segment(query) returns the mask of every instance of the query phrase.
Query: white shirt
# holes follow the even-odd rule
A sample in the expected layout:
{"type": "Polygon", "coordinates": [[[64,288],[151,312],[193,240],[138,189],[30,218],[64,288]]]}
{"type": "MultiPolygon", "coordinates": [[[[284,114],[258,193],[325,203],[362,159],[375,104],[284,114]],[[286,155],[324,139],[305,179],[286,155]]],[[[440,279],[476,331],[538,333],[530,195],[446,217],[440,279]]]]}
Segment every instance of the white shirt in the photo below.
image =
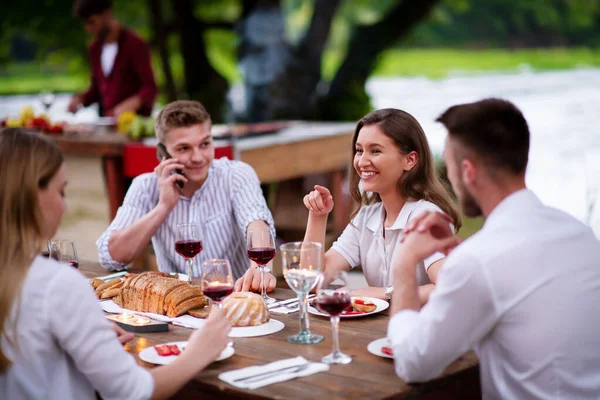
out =
{"type": "Polygon", "coordinates": [[[95,389],[99,392],[103,399],[149,399],[154,389],[154,381],[149,372],[137,365],[133,357],[127,353],[117,339],[114,331],[98,305],[96,296],[86,279],[74,268],[38,256],[29,269],[22,291],[17,328],[17,350],[3,338],[1,343],[3,351],[13,362],[7,371],[0,375],[0,399],[95,399],[95,389]]]}
{"type": "MultiPolygon", "coordinates": [[[[352,267],[361,266],[368,284],[373,287],[387,287],[391,282],[389,270],[395,253],[402,245],[399,241],[399,237],[407,223],[410,219],[424,210],[442,211],[437,205],[425,200],[421,200],[405,203],[392,227],[385,229],[385,239],[383,234],[385,215],[385,210],[381,202],[362,207],[357,215],[346,228],[331,248],[341,255],[352,267]]],[[[418,285],[431,283],[427,274],[427,270],[432,263],[445,257],[440,253],[436,253],[418,264],[417,269],[418,285]]]]}
{"type": "Polygon", "coordinates": [[[389,322],[388,335],[394,347],[396,374],[408,381],[424,381],[438,376],[445,367],[466,351],[474,348],[480,360],[480,371],[483,397],[489,399],[600,399],[600,243],[588,227],[563,212],[544,206],[530,190],[522,190],[509,196],[494,209],[479,232],[464,242],[449,255],[440,273],[436,288],[421,312],[405,310],[394,315],[389,322]]]}
{"type": "MultiPolygon", "coordinates": [[[[204,250],[193,259],[193,276],[201,276],[200,268],[203,261],[213,258],[228,259],[231,263],[233,275],[236,279],[242,276],[250,265],[246,246],[246,230],[248,225],[255,220],[264,220],[274,231],[274,222],[261,190],[259,180],[251,166],[245,163],[223,159],[214,160],[210,168],[207,179],[200,189],[190,198],[181,197],[167,218],[151,238],[159,269],[164,272],[173,272],[188,273],[184,258],[175,251],[176,231],[177,223],[198,223],[204,250]]],[[[108,228],[97,241],[100,261],[105,268],[115,270],[126,268],[126,264],[119,263],[113,260],[108,250],[109,238],[113,232],[129,226],[149,212],[159,203],[158,178],[154,172],[140,175],[134,179],[116,216],[108,228]]]]}
{"type": "Polygon", "coordinates": [[[102,46],[101,57],[101,65],[104,76],[109,76],[112,71],[116,57],[118,53],[118,43],[107,43],[102,46]]]}

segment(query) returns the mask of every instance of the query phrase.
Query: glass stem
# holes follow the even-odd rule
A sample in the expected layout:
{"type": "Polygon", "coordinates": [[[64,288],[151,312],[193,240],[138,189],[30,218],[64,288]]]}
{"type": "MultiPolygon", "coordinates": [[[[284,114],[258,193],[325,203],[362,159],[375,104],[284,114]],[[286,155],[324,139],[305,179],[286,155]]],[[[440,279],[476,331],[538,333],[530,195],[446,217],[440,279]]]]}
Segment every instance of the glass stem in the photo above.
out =
{"type": "Polygon", "coordinates": [[[192,261],[194,261],[190,258],[188,258],[186,259],[187,263],[187,267],[188,281],[191,285],[192,281],[192,261]]]}
{"type": "Polygon", "coordinates": [[[303,293],[298,295],[299,301],[300,324],[300,334],[306,334],[306,335],[310,334],[310,330],[309,321],[307,313],[307,293],[303,293]]]}
{"type": "Polygon", "coordinates": [[[260,267],[261,273],[261,295],[263,298],[264,300],[267,296],[266,294],[265,275],[265,268],[262,264],[260,267]]]}
{"type": "Polygon", "coordinates": [[[340,353],[339,342],[339,327],[340,317],[338,316],[332,316],[330,319],[332,327],[332,333],[333,339],[332,337],[333,343],[332,352],[334,356],[340,353]]]}

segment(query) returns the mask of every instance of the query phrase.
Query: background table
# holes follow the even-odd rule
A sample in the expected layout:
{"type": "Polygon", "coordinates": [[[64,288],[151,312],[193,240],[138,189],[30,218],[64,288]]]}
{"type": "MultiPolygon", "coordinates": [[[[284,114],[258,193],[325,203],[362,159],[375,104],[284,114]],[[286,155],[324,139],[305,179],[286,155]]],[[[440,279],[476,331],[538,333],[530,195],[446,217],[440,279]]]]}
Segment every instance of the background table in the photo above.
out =
{"type": "MultiPolygon", "coordinates": [[[[328,318],[310,315],[311,331],[325,336],[325,341],[315,345],[296,345],[285,342],[286,337],[296,333],[299,328],[298,313],[285,315],[273,314],[273,318],[281,321],[286,325],[283,330],[271,335],[253,338],[234,338],[235,355],[225,360],[213,363],[183,388],[176,398],[198,398],[201,392],[201,399],[280,399],[284,398],[305,399],[388,399],[393,398],[414,399],[480,399],[479,374],[477,359],[472,352],[465,354],[449,366],[439,378],[423,384],[410,385],[398,378],[395,374],[392,360],[369,354],[366,346],[372,341],[386,336],[388,317],[386,312],[367,317],[340,321],[340,338],[341,350],[353,357],[352,363],[345,365],[332,365],[329,371],[270,385],[251,391],[236,388],[218,379],[218,375],[223,372],[255,365],[260,365],[287,358],[302,356],[311,361],[318,361],[325,355],[331,353],[331,326],[328,318]]],[[[139,364],[150,368],[155,366],[141,361],[137,356],[144,348],[166,342],[187,340],[191,331],[185,328],[169,325],[169,331],[161,333],[136,334],[135,339],[125,345],[126,350],[135,356],[139,364]]],[[[97,263],[82,263],[81,270],[88,277],[107,274],[97,263]]],[[[275,298],[290,298],[295,296],[291,290],[278,288],[272,293],[275,298]]]]}

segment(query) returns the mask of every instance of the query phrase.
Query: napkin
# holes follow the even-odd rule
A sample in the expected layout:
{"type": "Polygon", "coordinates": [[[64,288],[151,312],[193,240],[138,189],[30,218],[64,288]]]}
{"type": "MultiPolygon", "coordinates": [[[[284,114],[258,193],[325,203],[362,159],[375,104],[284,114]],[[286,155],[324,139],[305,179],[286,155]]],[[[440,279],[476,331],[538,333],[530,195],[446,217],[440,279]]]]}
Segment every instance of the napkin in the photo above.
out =
{"type": "Polygon", "coordinates": [[[269,308],[269,312],[277,314],[287,314],[297,312],[299,309],[299,307],[297,306],[290,308],[282,306],[280,306],[270,309],[269,308]]]}
{"type": "Polygon", "coordinates": [[[186,328],[199,329],[205,322],[205,320],[203,319],[196,318],[189,315],[185,315],[172,319],[172,324],[175,325],[181,326],[186,328]]]}
{"type": "Polygon", "coordinates": [[[258,388],[275,383],[310,375],[320,372],[329,370],[329,365],[321,363],[312,363],[300,356],[294,358],[286,359],[259,366],[255,366],[226,372],[219,375],[219,379],[224,381],[235,387],[252,390],[258,388]],[[255,375],[272,371],[277,371],[284,368],[308,364],[308,368],[298,372],[283,373],[264,378],[259,380],[259,377],[245,381],[237,382],[233,382],[237,379],[255,375]]]}
{"type": "Polygon", "coordinates": [[[185,327],[198,329],[204,322],[204,320],[193,317],[189,315],[186,315],[175,318],[171,318],[165,315],[158,314],[154,313],[133,311],[124,309],[111,300],[110,300],[100,302],[101,307],[106,313],[119,314],[126,313],[145,316],[156,321],[168,322],[185,327]]]}

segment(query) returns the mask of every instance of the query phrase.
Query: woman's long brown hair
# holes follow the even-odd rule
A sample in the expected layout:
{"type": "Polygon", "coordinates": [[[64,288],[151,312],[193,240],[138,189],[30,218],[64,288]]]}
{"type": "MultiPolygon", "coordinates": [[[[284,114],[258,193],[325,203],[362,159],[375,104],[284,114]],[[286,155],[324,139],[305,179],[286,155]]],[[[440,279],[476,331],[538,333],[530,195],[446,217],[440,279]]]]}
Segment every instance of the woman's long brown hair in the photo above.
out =
{"type": "MultiPolygon", "coordinates": [[[[0,131],[0,309],[0,335],[11,344],[15,345],[19,300],[23,284],[30,266],[40,249],[40,244],[43,240],[43,219],[39,202],[38,190],[46,188],[49,182],[63,164],[63,155],[55,144],[37,134],[28,132],[19,128],[8,128],[0,131]]],[[[0,374],[9,368],[12,362],[0,348],[0,374]]]]}
{"type": "MultiPolygon", "coordinates": [[[[389,108],[374,111],[368,114],[358,121],[352,141],[352,163],[356,153],[356,144],[360,130],[365,126],[377,125],[385,135],[392,139],[401,153],[406,154],[415,151],[418,155],[417,163],[411,170],[404,173],[397,184],[398,191],[407,200],[415,201],[423,199],[435,204],[451,217],[456,231],[462,226],[462,218],[447,188],[442,182],[436,171],[433,155],[431,151],[425,134],[419,122],[410,114],[402,110],[389,108]]],[[[380,196],[376,193],[371,195],[359,189],[360,176],[355,171],[350,173],[350,193],[357,205],[350,218],[355,218],[362,206],[381,202],[380,196]]]]}

